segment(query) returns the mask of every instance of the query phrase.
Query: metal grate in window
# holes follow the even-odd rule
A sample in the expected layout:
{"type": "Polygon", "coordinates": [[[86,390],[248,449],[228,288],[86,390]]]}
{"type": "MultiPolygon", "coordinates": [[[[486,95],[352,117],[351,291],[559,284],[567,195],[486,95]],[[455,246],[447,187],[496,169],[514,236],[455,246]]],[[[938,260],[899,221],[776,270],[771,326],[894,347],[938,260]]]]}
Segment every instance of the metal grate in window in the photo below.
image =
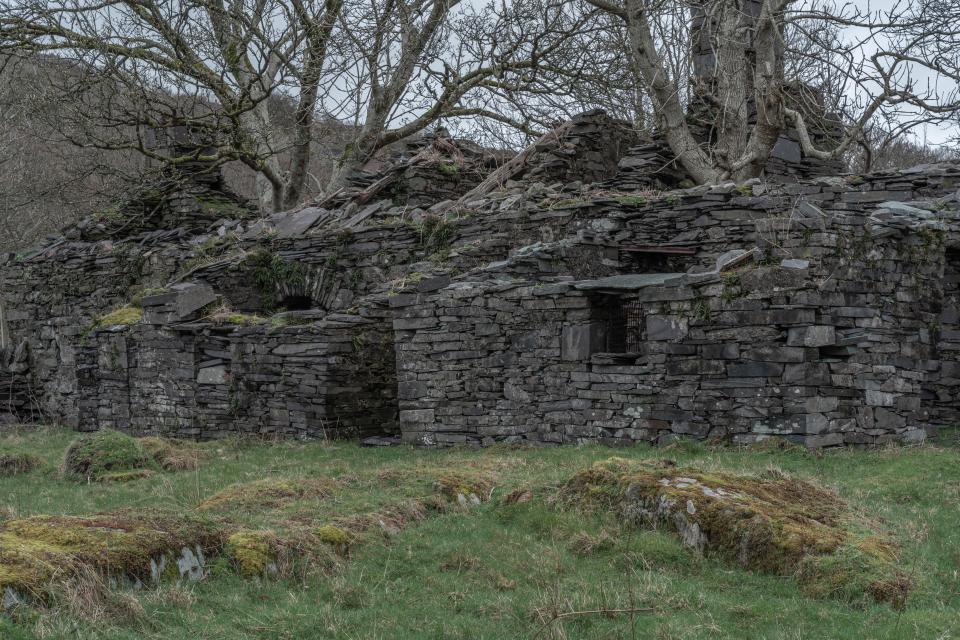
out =
{"type": "Polygon", "coordinates": [[[642,339],[642,308],[640,302],[634,299],[625,299],[619,296],[607,295],[597,300],[594,309],[594,318],[600,325],[602,340],[602,350],[609,353],[636,353],[640,351],[642,339]]]}

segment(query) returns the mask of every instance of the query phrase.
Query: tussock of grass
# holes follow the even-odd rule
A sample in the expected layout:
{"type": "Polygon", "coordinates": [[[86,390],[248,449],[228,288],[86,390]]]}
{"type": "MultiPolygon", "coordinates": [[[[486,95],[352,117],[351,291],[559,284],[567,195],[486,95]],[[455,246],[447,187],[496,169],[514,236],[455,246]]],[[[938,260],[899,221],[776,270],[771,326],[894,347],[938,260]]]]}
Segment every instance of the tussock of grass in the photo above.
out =
{"type": "Polygon", "coordinates": [[[269,319],[256,314],[247,314],[235,311],[225,305],[221,305],[212,311],[205,319],[217,325],[226,325],[251,326],[270,323],[269,319]]]}
{"type": "Polygon", "coordinates": [[[314,533],[320,541],[330,546],[339,553],[344,554],[348,552],[350,545],[355,541],[355,536],[350,531],[334,525],[329,524],[319,527],[314,533]]]}
{"type": "Polygon", "coordinates": [[[665,526],[677,532],[686,547],[730,558],[746,568],[784,575],[796,575],[802,588],[809,594],[838,596],[848,601],[861,600],[866,595],[902,608],[911,582],[896,567],[896,548],[893,542],[877,534],[864,535],[857,532],[870,529],[870,523],[858,516],[833,492],[775,470],[753,476],[666,467],[612,457],[574,475],[560,490],[559,502],[594,509],[612,510],[629,523],[650,528],[665,526]]]}
{"type": "Polygon", "coordinates": [[[145,437],[140,439],[140,443],[158,465],[166,471],[181,471],[194,470],[199,467],[201,459],[207,457],[208,452],[195,442],[154,437],[145,437]]]}
{"type": "Polygon", "coordinates": [[[80,565],[73,575],[62,582],[51,586],[50,600],[52,605],[63,612],[72,619],[99,626],[128,625],[143,624],[147,618],[147,613],[143,605],[135,595],[129,592],[115,588],[109,577],[86,565],[80,565]]]}
{"type": "Polygon", "coordinates": [[[92,433],[78,436],[67,449],[61,468],[64,475],[89,481],[110,482],[128,482],[149,477],[160,469],[168,471],[195,470],[206,453],[197,443],[156,437],[135,438],[117,431],[105,429],[92,433]]]}
{"type": "Polygon", "coordinates": [[[154,466],[153,461],[139,440],[117,431],[104,429],[99,431],[78,436],[66,451],[62,465],[62,470],[65,475],[86,480],[96,480],[109,473],[127,472],[148,469],[154,466]]]}
{"type": "Polygon", "coordinates": [[[42,599],[54,578],[61,583],[81,570],[92,569],[104,575],[148,579],[151,574],[151,561],[178,552],[185,547],[212,550],[220,547],[220,537],[215,527],[204,521],[183,516],[175,517],[167,514],[119,512],[86,517],[58,516],[41,516],[10,520],[0,524],[0,594],[9,587],[22,594],[42,599]]]}
{"type": "Polygon", "coordinates": [[[19,475],[31,472],[41,467],[43,463],[41,459],[37,456],[32,454],[20,452],[0,452],[0,477],[5,477],[19,475]]]}
{"type": "Polygon", "coordinates": [[[271,478],[233,485],[203,500],[196,508],[200,511],[223,511],[237,509],[242,510],[275,508],[306,498],[326,498],[332,494],[335,484],[331,479],[319,477],[287,479],[271,478]]]}

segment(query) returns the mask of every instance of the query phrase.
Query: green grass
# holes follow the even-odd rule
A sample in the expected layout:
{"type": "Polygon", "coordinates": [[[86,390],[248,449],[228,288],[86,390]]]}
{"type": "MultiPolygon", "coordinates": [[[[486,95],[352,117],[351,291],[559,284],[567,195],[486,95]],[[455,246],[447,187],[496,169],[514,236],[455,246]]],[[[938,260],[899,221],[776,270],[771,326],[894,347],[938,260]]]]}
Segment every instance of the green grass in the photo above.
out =
{"type": "Polygon", "coordinates": [[[243,578],[224,560],[214,561],[212,575],[201,583],[179,585],[172,583],[121,594],[142,609],[141,616],[93,620],[60,607],[18,613],[16,622],[0,617],[0,638],[161,639],[199,638],[215,640],[343,638],[356,639],[630,638],[683,639],[956,638],[960,633],[960,454],[955,439],[935,446],[823,452],[718,450],[687,443],[661,449],[584,447],[423,450],[404,448],[364,449],[351,442],[297,444],[232,441],[206,444],[207,456],[194,471],[164,472],[127,483],[80,483],[60,476],[56,468],[75,433],[50,429],[0,436],[0,449],[35,454],[46,462],[37,471],[0,479],[1,520],[39,514],[81,515],[124,508],[160,509],[181,514],[232,484],[266,479],[331,478],[337,486],[328,496],[276,503],[261,509],[239,508],[228,516],[246,527],[280,529],[308,513],[318,520],[371,512],[401,500],[433,494],[435,478],[450,471],[493,478],[493,499],[480,506],[437,514],[396,534],[359,545],[332,567],[284,579],[243,578]],[[903,545],[902,563],[918,585],[902,613],[880,604],[854,608],[836,600],[804,597],[793,579],[744,571],[720,559],[694,557],[668,532],[630,530],[605,515],[583,515],[550,507],[542,497],[581,468],[613,455],[631,458],[663,458],[709,470],[756,473],[772,466],[836,489],[853,506],[883,524],[903,545]],[[508,505],[501,501],[512,489],[533,487],[534,500],[508,505]],[[601,609],[641,609],[635,613],[576,613],[601,609]]]}

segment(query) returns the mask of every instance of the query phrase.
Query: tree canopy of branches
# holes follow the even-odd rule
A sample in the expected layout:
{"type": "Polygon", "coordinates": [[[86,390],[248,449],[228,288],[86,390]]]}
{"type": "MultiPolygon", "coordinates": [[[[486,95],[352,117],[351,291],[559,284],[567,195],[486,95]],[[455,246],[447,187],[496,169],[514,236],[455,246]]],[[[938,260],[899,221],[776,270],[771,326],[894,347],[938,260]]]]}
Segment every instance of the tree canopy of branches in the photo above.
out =
{"type": "Polygon", "coordinates": [[[221,163],[239,160],[257,173],[260,204],[265,211],[292,207],[302,200],[309,180],[318,114],[325,114],[348,125],[354,134],[341,150],[341,158],[323,188],[331,192],[381,148],[421,131],[444,117],[489,117],[524,131],[529,124],[491,106],[500,91],[516,95],[557,91],[558,75],[542,72],[544,61],[557,56],[568,43],[570,34],[582,31],[590,13],[577,13],[561,0],[528,0],[483,6],[451,0],[2,0],[0,7],[0,52],[15,55],[49,53],[76,64],[59,95],[74,106],[64,135],[79,144],[107,149],[132,150],[164,162],[190,161],[192,157],[170,158],[149,143],[146,129],[179,123],[214,143],[205,160],[221,163]],[[291,133],[279,136],[270,98],[281,95],[294,103],[291,133]]]}
{"type": "Polygon", "coordinates": [[[700,184],[759,176],[781,132],[793,126],[807,156],[824,160],[843,157],[853,145],[865,143],[865,131],[880,120],[904,130],[922,123],[957,121],[960,107],[960,5],[954,0],[926,0],[922,2],[898,2],[886,11],[876,11],[860,3],[837,4],[827,0],[586,0],[589,4],[619,19],[629,39],[631,65],[643,92],[650,98],[657,127],[686,171],[700,184]],[[825,109],[844,119],[844,133],[827,147],[818,146],[810,134],[810,115],[825,109]],[[711,109],[710,134],[706,142],[695,134],[687,112],[691,101],[700,100],[711,109]],[[704,69],[697,69],[689,51],[696,51],[695,42],[711,52],[714,60],[704,69]],[[815,97],[827,104],[804,105],[815,97]]]}

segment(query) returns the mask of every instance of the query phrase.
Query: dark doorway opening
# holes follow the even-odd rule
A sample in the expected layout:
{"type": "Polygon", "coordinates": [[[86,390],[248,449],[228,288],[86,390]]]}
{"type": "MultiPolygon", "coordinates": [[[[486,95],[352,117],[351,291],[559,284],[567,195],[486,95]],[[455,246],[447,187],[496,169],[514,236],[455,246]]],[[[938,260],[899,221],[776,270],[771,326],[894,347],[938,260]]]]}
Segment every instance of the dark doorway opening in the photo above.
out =
{"type": "Polygon", "coordinates": [[[312,298],[308,296],[298,295],[291,295],[283,298],[278,306],[288,311],[304,311],[313,309],[314,307],[312,298]]]}

